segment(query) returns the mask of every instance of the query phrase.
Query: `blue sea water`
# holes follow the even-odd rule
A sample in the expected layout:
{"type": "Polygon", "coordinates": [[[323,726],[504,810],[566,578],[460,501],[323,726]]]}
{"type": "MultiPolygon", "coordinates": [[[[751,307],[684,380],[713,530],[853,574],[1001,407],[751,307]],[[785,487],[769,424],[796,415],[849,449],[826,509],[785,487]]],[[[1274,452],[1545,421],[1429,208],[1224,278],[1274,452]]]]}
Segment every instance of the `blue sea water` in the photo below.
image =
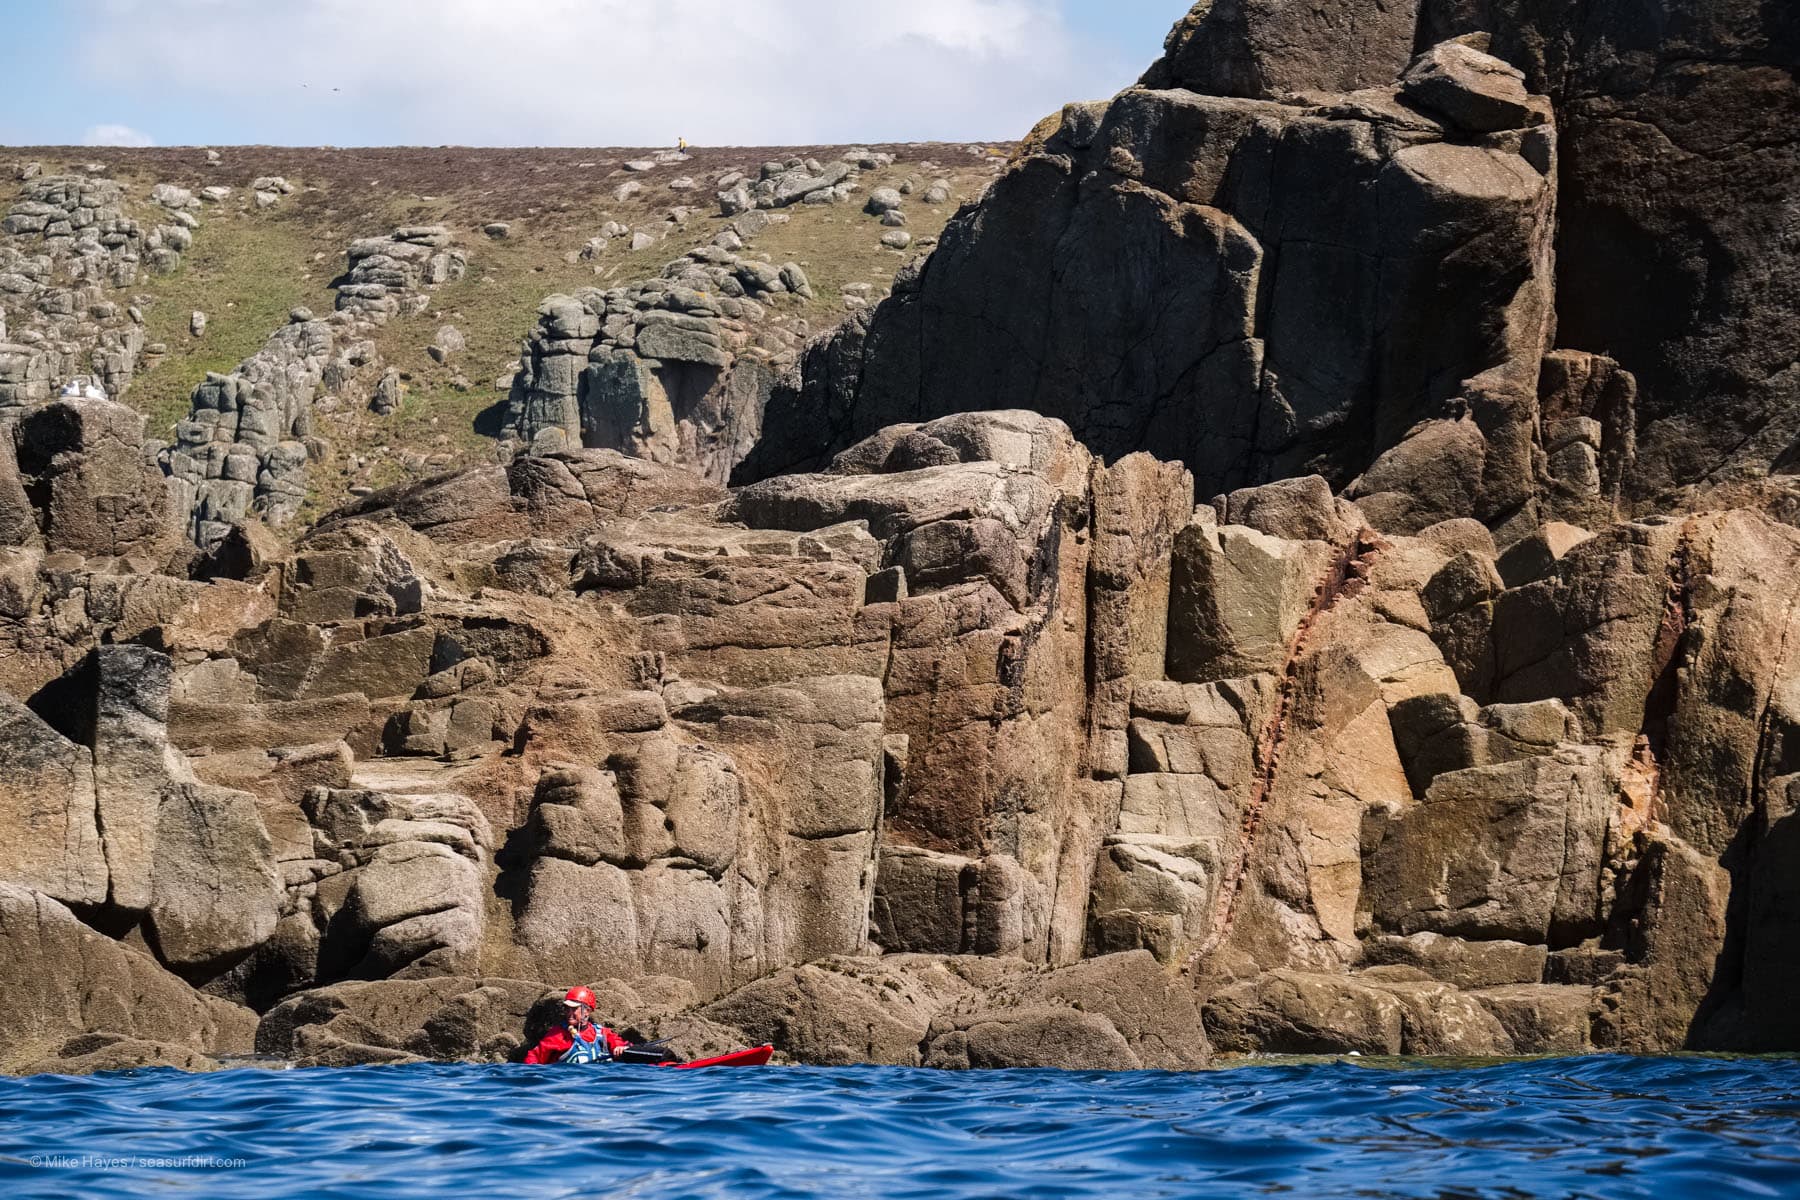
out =
{"type": "Polygon", "coordinates": [[[1800,1196],[1800,1062],[1769,1059],[1585,1057],[1455,1068],[1333,1061],[1260,1064],[1192,1073],[940,1072],[886,1068],[769,1068],[681,1072],[651,1067],[542,1068],[446,1065],[279,1071],[244,1068],[200,1076],[156,1069],[88,1078],[44,1076],[0,1080],[0,1196],[11,1197],[451,1197],[915,1197],[936,1200],[1146,1196],[1662,1197],[1800,1196]]]}

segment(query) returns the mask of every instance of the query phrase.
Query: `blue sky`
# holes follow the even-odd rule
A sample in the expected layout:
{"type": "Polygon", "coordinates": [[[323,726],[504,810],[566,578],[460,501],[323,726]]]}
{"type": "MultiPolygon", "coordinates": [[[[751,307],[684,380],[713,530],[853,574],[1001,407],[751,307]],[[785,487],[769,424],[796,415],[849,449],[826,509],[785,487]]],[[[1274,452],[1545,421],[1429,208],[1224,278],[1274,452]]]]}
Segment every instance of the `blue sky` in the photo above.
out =
{"type": "Polygon", "coordinates": [[[1013,138],[1065,101],[1106,96],[1129,84],[1154,57],[1183,0],[56,0],[0,0],[0,144],[659,145],[683,136],[698,144],[788,144],[1013,138]]]}

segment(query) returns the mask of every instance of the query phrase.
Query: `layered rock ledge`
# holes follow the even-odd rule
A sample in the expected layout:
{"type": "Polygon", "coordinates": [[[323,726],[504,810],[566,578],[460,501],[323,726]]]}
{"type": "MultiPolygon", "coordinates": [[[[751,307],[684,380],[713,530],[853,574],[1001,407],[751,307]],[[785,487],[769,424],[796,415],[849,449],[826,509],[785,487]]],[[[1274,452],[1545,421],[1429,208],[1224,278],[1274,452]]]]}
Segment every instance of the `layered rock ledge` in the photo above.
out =
{"type": "MultiPolygon", "coordinates": [[[[556,986],[603,982],[617,1022],[692,1050],[769,1039],[797,1062],[1192,1066],[1216,1050],[1487,1054],[1789,1044],[1784,776],[1791,607],[1778,581],[1800,567],[1800,532],[1747,509],[1626,523],[1505,556],[1473,519],[1386,534],[1315,476],[1233,493],[1194,507],[1189,472],[1138,453],[1107,467],[1054,419],[1015,410],[886,429],[816,474],[779,477],[732,493],[686,471],[598,450],[535,456],[369,496],[234,578],[181,579],[147,559],[58,544],[92,507],[157,479],[74,443],[56,453],[62,487],[15,492],[25,543],[8,550],[7,691],[7,975],[13,1070],[54,1059],[196,1063],[249,1047],[314,1063],[513,1054],[556,986]],[[121,973],[166,996],[151,1024],[38,994],[44,988],[97,999],[121,973]]],[[[79,440],[102,401],[47,407],[46,426],[79,440]]]]}

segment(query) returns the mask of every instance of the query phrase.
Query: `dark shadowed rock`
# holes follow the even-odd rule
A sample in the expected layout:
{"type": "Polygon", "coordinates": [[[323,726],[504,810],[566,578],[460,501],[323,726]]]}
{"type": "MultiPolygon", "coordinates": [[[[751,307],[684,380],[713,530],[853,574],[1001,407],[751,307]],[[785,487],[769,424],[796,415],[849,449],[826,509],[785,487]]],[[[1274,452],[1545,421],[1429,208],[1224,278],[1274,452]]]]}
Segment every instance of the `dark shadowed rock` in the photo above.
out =
{"type": "Polygon", "coordinates": [[[1202,0],[1170,31],[1163,56],[1145,73],[1140,85],[1155,88],[1181,87],[1209,94],[1263,98],[1304,91],[1349,91],[1392,83],[1412,55],[1416,0],[1351,0],[1329,5],[1294,4],[1279,0],[1202,0]]]}
{"type": "Polygon", "coordinates": [[[1564,131],[1557,227],[1560,343],[1570,347],[1602,348],[1637,380],[1637,465],[1622,478],[1625,494],[1640,504],[1670,487],[1712,475],[1747,473],[1792,460],[1800,377],[1788,367],[1800,353],[1792,301],[1778,281],[1793,278],[1797,247],[1777,215],[1790,210],[1800,189],[1800,138],[1795,135],[1800,108],[1800,30],[1787,7],[1748,0],[1656,0],[1599,14],[1526,0],[1426,0],[1420,6],[1422,42],[1475,31],[1491,33],[1489,53],[1524,71],[1526,89],[1552,98],[1564,131]]]}
{"type": "MultiPolygon", "coordinates": [[[[765,413],[763,438],[733,476],[740,481],[821,465],[820,446],[841,447],[882,427],[963,409],[1030,407],[1064,421],[1089,448],[1110,459],[1141,449],[1186,464],[1203,496],[1289,475],[1317,473],[1340,487],[1368,469],[1359,494],[1401,496],[1382,528],[1413,528],[1465,514],[1495,520],[1530,497],[1537,368],[1549,340],[1553,135],[1548,129],[1494,134],[1474,145],[1449,140],[1441,124],[1397,104],[1311,94],[1312,106],[1198,94],[1152,72],[1154,87],[1125,91],[1090,122],[1086,109],[1044,127],[979,207],[951,222],[937,251],[879,307],[807,353],[797,387],[778,387],[765,413]],[[1466,461],[1450,466],[1441,451],[1450,432],[1466,461]],[[1416,441],[1406,454],[1382,464],[1381,455],[1416,441]]],[[[1323,38],[1315,61],[1345,65],[1337,37],[1356,21],[1282,5],[1280,18],[1340,27],[1323,38]]],[[[1412,21],[1393,5],[1367,5],[1393,24],[1395,61],[1370,83],[1393,83],[1410,50],[1412,21]]],[[[1227,5],[1198,10],[1197,32],[1215,27],[1227,5]]]]}

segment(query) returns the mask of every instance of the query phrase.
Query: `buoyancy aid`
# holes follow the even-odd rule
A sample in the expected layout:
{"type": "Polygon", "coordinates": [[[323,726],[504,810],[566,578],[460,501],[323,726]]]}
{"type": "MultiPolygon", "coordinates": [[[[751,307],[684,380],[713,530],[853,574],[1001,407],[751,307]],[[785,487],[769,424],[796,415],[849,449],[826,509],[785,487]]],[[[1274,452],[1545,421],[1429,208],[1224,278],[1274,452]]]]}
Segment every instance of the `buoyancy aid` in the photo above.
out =
{"type": "Polygon", "coordinates": [[[581,1034],[572,1029],[567,1030],[573,1044],[558,1062],[562,1063],[583,1064],[613,1061],[607,1040],[598,1024],[590,1024],[586,1032],[592,1035],[590,1040],[585,1040],[581,1034]]]}

